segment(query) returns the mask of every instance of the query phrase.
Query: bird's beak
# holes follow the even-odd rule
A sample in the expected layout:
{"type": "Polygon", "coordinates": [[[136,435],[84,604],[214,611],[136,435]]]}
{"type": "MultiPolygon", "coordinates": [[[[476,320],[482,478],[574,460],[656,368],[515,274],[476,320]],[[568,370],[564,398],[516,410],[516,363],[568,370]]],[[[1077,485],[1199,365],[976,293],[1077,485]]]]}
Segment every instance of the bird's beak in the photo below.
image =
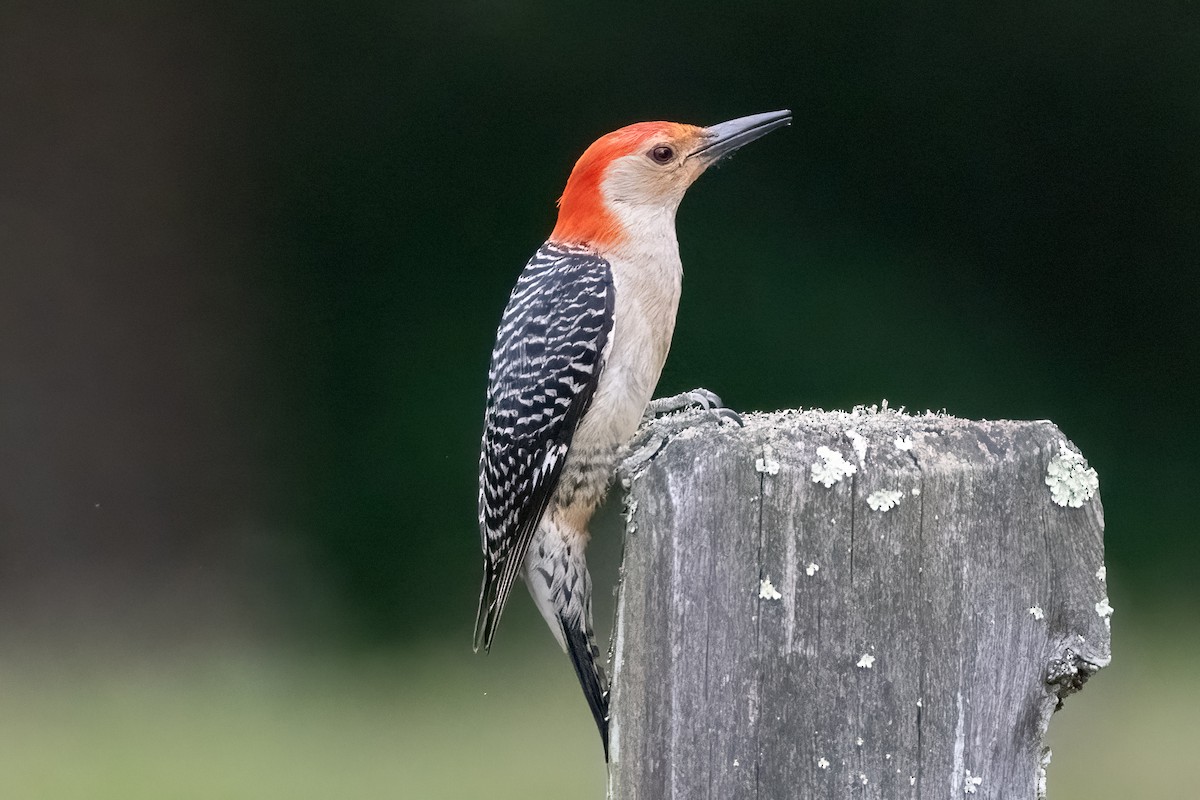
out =
{"type": "Polygon", "coordinates": [[[733,152],[746,144],[790,123],[792,113],[788,110],[781,110],[742,117],[708,127],[704,129],[704,139],[698,148],[689,154],[688,158],[696,157],[710,164],[733,152]]]}

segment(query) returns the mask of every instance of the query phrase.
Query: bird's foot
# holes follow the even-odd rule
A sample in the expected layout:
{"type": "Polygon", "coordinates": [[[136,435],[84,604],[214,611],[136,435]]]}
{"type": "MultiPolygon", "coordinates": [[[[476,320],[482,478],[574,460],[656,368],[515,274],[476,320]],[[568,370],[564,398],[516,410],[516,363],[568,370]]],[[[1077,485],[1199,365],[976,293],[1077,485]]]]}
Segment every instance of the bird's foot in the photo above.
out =
{"type": "Polygon", "coordinates": [[[668,441],[668,436],[663,433],[655,431],[646,431],[630,442],[628,454],[621,460],[616,470],[616,476],[622,487],[627,490],[632,486],[633,480],[648,463],[661,451],[668,441]]]}
{"type": "Polygon", "coordinates": [[[698,388],[693,390],[668,397],[652,400],[647,407],[646,416],[652,417],[696,406],[709,414],[719,422],[729,422],[742,427],[743,422],[740,416],[733,410],[725,407],[719,396],[707,389],[698,388]]]}
{"type": "Polygon", "coordinates": [[[724,406],[718,395],[706,389],[699,388],[672,396],[653,400],[648,404],[641,427],[627,446],[627,454],[621,461],[616,471],[616,477],[624,488],[628,489],[634,479],[665,446],[672,436],[696,424],[696,415],[684,415],[666,420],[654,421],[657,416],[694,408],[720,423],[727,422],[741,427],[743,422],[739,414],[724,406]]]}

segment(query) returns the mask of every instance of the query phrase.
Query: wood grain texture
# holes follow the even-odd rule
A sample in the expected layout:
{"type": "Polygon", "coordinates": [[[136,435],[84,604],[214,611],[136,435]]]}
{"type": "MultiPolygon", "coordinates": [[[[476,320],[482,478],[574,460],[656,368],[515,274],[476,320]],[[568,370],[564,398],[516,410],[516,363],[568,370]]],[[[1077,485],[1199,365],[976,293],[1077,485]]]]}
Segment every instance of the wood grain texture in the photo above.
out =
{"type": "Polygon", "coordinates": [[[750,415],[744,428],[716,425],[701,414],[677,415],[649,424],[642,437],[667,442],[633,477],[627,496],[627,532],[613,647],[610,797],[618,800],[784,798],[1037,798],[1044,733],[1056,705],[1110,658],[1108,621],[1096,605],[1105,601],[1101,506],[1098,494],[1077,508],[1055,505],[1045,481],[1048,465],[1067,440],[1051,422],[984,422],[861,410],[750,415]],[[819,446],[838,452],[857,472],[828,487],[812,479],[819,446]],[[899,503],[887,510],[873,510],[867,499],[879,490],[900,491],[899,503]],[[779,595],[759,591],[767,578],[779,595]]]}

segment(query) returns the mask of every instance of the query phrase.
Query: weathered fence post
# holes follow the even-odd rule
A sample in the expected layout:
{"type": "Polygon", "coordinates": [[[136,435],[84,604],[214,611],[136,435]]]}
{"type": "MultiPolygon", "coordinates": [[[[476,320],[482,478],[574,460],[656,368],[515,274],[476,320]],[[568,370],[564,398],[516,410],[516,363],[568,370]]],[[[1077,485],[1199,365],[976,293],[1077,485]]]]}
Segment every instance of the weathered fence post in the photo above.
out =
{"type": "Polygon", "coordinates": [[[610,797],[614,800],[784,798],[994,798],[1032,800],[1044,793],[1043,737],[1055,706],[1110,660],[1109,615],[1103,560],[1103,517],[1093,472],[1051,422],[969,421],[938,415],[911,416],[885,409],[842,412],[787,412],[749,416],[743,429],[714,423],[698,413],[653,422],[645,436],[668,439],[656,458],[638,468],[627,495],[627,535],[613,647],[610,797]]]}

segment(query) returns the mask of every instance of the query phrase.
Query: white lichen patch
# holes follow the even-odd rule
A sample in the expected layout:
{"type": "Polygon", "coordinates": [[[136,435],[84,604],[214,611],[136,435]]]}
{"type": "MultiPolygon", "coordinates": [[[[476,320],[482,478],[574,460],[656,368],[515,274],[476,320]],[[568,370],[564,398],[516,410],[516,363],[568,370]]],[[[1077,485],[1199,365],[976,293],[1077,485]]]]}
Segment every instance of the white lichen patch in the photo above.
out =
{"type": "Polygon", "coordinates": [[[774,453],[773,448],[768,444],[763,445],[763,456],[757,459],[755,463],[756,472],[772,475],[778,474],[780,470],[780,463],[774,459],[774,453]]]}
{"type": "Polygon", "coordinates": [[[872,669],[876,659],[873,655],[867,654],[863,654],[856,665],[858,668],[867,669],[872,669]]]}
{"type": "Polygon", "coordinates": [[[895,449],[902,452],[906,452],[911,450],[913,446],[913,442],[911,437],[897,437],[894,441],[895,449]]]}
{"type": "Polygon", "coordinates": [[[810,562],[805,568],[805,572],[808,577],[813,577],[820,568],[820,566],[814,562],[810,562]]]}
{"type": "Polygon", "coordinates": [[[1044,612],[1042,608],[1036,605],[1028,608],[1028,613],[1036,620],[1040,620],[1044,619],[1044,612]]]}
{"type": "Polygon", "coordinates": [[[823,770],[827,770],[830,766],[830,762],[823,756],[818,759],[817,764],[818,767],[823,770]]]}
{"type": "Polygon", "coordinates": [[[902,491],[881,489],[870,494],[867,498],[867,502],[871,509],[876,511],[885,512],[896,506],[899,502],[903,495],[902,491]]]}
{"type": "Polygon", "coordinates": [[[779,463],[775,461],[769,461],[763,458],[758,458],[755,463],[757,473],[758,472],[773,475],[778,474],[780,467],[779,463]]]}
{"type": "Polygon", "coordinates": [[[636,516],[639,506],[638,501],[628,494],[625,497],[623,513],[626,525],[625,526],[627,535],[637,534],[637,527],[636,516]]]}
{"type": "Polygon", "coordinates": [[[1053,502],[1064,507],[1079,508],[1094,496],[1098,488],[1098,475],[1094,469],[1090,468],[1082,455],[1069,449],[1066,441],[1061,441],[1059,452],[1049,463],[1045,482],[1050,488],[1053,502]]]}
{"type": "Polygon", "coordinates": [[[865,742],[863,738],[861,736],[856,738],[855,743],[856,746],[861,747],[863,746],[865,742]]]}
{"type": "Polygon", "coordinates": [[[919,487],[914,487],[911,491],[912,496],[916,497],[921,495],[921,491],[919,487]]]}
{"type": "Polygon", "coordinates": [[[1110,604],[1107,595],[1094,605],[1096,613],[1102,618],[1107,619],[1112,616],[1115,610],[1110,604]]]}
{"type": "Polygon", "coordinates": [[[850,440],[852,446],[855,452],[860,465],[865,465],[865,461],[867,448],[867,441],[856,428],[850,428],[845,431],[846,438],[850,440]]]}
{"type": "Polygon", "coordinates": [[[965,772],[964,785],[964,794],[975,794],[978,788],[982,783],[982,777],[978,776],[972,776],[971,772],[968,768],[965,772]]]}
{"type": "Polygon", "coordinates": [[[769,600],[780,600],[782,596],[773,585],[769,577],[761,579],[759,591],[759,598],[769,600]]]}
{"type": "Polygon", "coordinates": [[[1106,581],[1106,566],[1102,565],[1097,569],[1095,574],[1096,578],[1101,581],[1106,581]]]}
{"type": "Polygon", "coordinates": [[[813,481],[822,484],[827,488],[831,488],[834,484],[857,472],[857,467],[845,460],[840,453],[827,447],[822,446],[817,448],[817,456],[821,459],[821,463],[814,463],[811,468],[813,481]]]}

